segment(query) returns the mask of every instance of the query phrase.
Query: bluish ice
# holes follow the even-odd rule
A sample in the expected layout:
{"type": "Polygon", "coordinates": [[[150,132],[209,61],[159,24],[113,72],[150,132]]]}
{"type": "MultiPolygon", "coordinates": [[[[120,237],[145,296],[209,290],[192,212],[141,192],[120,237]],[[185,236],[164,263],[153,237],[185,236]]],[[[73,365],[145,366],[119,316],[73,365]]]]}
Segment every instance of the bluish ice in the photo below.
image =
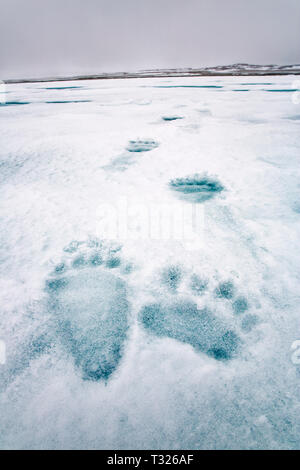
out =
{"type": "Polygon", "coordinates": [[[234,77],[230,76],[80,81],[6,85],[7,95],[1,94],[0,117],[1,140],[0,159],[0,340],[6,344],[6,364],[0,363],[0,448],[5,449],[300,449],[299,395],[300,369],[293,357],[300,337],[299,320],[300,237],[299,206],[300,120],[293,77],[234,77]],[[173,207],[175,230],[167,231],[165,209],[173,207]],[[198,231],[195,240],[183,239],[195,225],[198,231]]]}

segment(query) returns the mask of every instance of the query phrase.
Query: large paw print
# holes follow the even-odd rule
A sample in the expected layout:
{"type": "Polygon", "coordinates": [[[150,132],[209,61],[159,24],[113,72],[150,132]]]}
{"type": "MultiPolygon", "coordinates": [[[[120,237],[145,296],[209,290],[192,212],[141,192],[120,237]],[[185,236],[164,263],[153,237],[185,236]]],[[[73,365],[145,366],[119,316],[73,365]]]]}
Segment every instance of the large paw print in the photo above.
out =
{"type": "Polygon", "coordinates": [[[129,323],[129,312],[130,308],[127,298],[127,286],[124,276],[130,267],[122,259],[119,247],[107,246],[96,240],[87,243],[73,242],[65,249],[65,256],[62,262],[56,265],[53,273],[46,283],[46,290],[48,294],[48,309],[55,316],[58,334],[66,348],[73,357],[76,365],[82,372],[83,378],[93,380],[108,379],[117,367],[122,357],[129,323]]]}
{"type": "MultiPolygon", "coordinates": [[[[229,302],[232,312],[236,315],[242,315],[250,308],[246,297],[236,294],[236,289],[232,281],[222,281],[210,291],[210,280],[193,273],[189,278],[188,285],[190,296],[183,297],[176,292],[184,276],[180,266],[170,266],[163,269],[161,273],[161,284],[164,285],[169,294],[157,301],[144,306],[140,311],[139,319],[144,328],[151,334],[160,337],[168,337],[190,345],[197,351],[205,354],[219,361],[228,361],[237,355],[241,347],[242,341],[239,334],[221,318],[208,307],[198,307],[195,297],[207,295],[224,302],[229,302]]],[[[257,319],[256,315],[246,314],[241,321],[241,330],[248,332],[256,325],[257,319]]]]}

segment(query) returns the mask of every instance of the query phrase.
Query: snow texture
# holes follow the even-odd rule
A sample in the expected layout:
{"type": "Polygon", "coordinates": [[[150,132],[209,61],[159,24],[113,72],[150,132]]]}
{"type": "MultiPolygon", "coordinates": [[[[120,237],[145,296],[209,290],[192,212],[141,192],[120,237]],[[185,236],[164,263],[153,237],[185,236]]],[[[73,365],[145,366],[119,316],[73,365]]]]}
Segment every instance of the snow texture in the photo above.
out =
{"type": "Polygon", "coordinates": [[[300,449],[299,389],[300,369],[291,359],[293,342],[300,339],[299,323],[300,229],[299,176],[300,150],[299,113],[293,76],[229,77],[168,77],[52,83],[8,84],[6,98],[0,105],[1,138],[0,161],[0,306],[0,340],[6,343],[6,364],[0,364],[0,448],[5,449],[300,449]],[[146,221],[149,207],[159,208],[165,205],[203,210],[202,242],[188,247],[183,239],[147,237],[146,221]],[[115,227],[116,237],[104,237],[104,224],[115,227]],[[124,216],[127,222],[132,237],[123,235],[124,216]],[[117,212],[125,200],[127,209],[117,212]]]}

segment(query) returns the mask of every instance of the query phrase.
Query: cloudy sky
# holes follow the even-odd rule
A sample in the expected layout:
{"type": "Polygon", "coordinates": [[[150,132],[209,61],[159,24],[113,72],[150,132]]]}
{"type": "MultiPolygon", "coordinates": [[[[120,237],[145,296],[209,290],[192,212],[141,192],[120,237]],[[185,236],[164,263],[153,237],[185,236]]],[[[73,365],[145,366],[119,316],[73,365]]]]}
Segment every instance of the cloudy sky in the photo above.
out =
{"type": "Polygon", "coordinates": [[[240,62],[259,63],[300,63],[300,0],[0,0],[0,79],[11,78],[52,76],[134,70],[159,67],[192,67],[240,62]]]}

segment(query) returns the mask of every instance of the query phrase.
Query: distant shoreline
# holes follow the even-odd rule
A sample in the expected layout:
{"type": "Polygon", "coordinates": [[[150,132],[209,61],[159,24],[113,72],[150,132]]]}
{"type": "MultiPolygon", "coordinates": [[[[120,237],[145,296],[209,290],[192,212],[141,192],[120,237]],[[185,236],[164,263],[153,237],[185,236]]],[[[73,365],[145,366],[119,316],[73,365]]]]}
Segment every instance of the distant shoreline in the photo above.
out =
{"type": "Polygon", "coordinates": [[[179,77],[214,77],[237,76],[245,77],[250,76],[300,75],[300,64],[279,66],[277,65],[260,65],[238,64],[228,66],[206,67],[207,68],[194,69],[190,68],[186,69],[164,69],[150,70],[135,72],[129,72],[105,73],[99,74],[59,77],[37,78],[9,79],[3,80],[6,84],[29,83],[35,83],[69,81],[92,80],[119,79],[142,78],[156,78],[179,77]]]}

